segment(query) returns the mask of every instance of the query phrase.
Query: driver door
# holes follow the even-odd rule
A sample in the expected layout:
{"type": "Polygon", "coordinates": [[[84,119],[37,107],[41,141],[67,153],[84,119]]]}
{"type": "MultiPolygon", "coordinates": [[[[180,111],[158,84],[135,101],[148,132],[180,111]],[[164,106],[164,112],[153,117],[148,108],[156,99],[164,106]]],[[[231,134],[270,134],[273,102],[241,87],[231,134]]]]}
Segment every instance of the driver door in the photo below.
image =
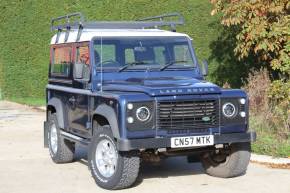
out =
{"type": "Polygon", "coordinates": [[[89,43],[85,43],[75,44],[73,51],[73,59],[74,57],[73,64],[73,88],[74,92],[70,93],[70,96],[68,100],[69,106],[69,111],[68,116],[70,131],[79,136],[88,137],[89,135],[89,128],[87,128],[90,116],[89,115],[89,97],[85,91],[89,89],[88,84],[90,80],[90,66],[89,47],[89,43]]]}

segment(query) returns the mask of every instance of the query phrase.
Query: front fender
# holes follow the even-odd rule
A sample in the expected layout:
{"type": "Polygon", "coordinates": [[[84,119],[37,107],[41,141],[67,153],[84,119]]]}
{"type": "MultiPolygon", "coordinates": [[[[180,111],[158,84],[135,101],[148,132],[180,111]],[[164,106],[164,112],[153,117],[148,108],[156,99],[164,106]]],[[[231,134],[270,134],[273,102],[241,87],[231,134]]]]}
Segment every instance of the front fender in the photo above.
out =
{"type": "Polygon", "coordinates": [[[120,134],[119,129],[117,116],[113,108],[112,107],[105,104],[101,104],[103,105],[99,105],[95,111],[93,116],[94,118],[94,115],[100,115],[106,118],[109,123],[114,137],[118,139],[120,139],[120,134]]]}

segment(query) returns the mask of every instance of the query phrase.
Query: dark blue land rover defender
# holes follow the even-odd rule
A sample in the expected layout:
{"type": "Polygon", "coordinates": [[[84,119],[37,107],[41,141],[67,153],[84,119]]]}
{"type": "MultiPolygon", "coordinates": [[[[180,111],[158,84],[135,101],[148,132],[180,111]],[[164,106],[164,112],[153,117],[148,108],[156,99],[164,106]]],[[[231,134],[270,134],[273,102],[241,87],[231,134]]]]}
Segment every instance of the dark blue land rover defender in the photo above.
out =
{"type": "Polygon", "coordinates": [[[44,125],[44,145],[48,148],[53,161],[57,163],[64,163],[73,161],[76,142],[88,146],[88,165],[93,177],[98,185],[106,189],[121,189],[131,186],[138,176],[140,160],[157,160],[171,156],[187,156],[189,161],[195,161],[197,157],[202,163],[207,174],[214,176],[227,178],[245,174],[250,158],[250,143],[256,139],[255,132],[248,132],[248,99],[245,92],[237,89],[231,90],[225,90],[216,85],[206,81],[204,77],[207,73],[207,63],[199,64],[192,46],[191,39],[188,35],[176,32],[176,26],[184,23],[183,17],[176,13],[147,18],[138,21],[122,22],[86,22],[82,14],[75,13],[53,19],[51,29],[57,31],[51,41],[49,73],[48,84],[46,88],[47,98],[47,120],[44,125]],[[172,30],[161,30],[160,27],[166,27],[172,30]]]}

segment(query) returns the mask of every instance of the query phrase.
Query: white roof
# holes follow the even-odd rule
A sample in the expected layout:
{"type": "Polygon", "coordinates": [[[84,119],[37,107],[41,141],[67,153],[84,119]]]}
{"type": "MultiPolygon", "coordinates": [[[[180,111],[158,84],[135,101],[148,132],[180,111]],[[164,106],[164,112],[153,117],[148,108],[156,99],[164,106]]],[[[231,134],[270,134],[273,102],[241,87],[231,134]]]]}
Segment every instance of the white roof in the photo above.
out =
{"type": "MultiPolygon", "coordinates": [[[[181,33],[157,29],[84,29],[82,32],[79,42],[89,41],[94,37],[101,37],[99,36],[106,37],[121,37],[140,36],[149,36],[147,37],[153,36],[178,37],[189,37],[188,35],[181,33]]],[[[70,43],[76,42],[78,31],[79,30],[71,30],[69,33],[68,40],[65,42],[65,33],[67,32],[61,32],[60,36],[59,37],[58,44],[65,43],[70,43]]],[[[52,38],[51,40],[51,44],[55,44],[56,37],[56,33],[52,38]]]]}

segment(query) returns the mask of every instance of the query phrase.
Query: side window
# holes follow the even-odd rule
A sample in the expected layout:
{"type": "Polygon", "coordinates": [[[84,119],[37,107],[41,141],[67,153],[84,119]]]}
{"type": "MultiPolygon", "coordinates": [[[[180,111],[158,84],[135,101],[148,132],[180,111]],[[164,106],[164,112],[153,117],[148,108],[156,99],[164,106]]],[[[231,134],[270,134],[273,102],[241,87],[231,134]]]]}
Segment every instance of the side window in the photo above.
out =
{"type": "Polygon", "coordinates": [[[53,57],[51,69],[51,73],[54,75],[60,76],[64,76],[68,77],[70,74],[70,66],[72,61],[71,58],[71,47],[60,47],[58,48],[54,48],[53,51],[53,57]]]}
{"type": "Polygon", "coordinates": [[[113,44],[103,44],[102,47],[102,51],[101,49],[101,45],[95,45],[95,62],[99,67],[99,65],[101,61],[101,52],[102,54],[102,61],[105,68],[107,63],[109,65],[111,64],[110,61],[116,61],[116,46],[113,44]]]}
{"type": "Polygon", "coordinates": [[[186,61],[191,64],[193,63],[188,45],[175,45],[174,48],[174,56],[176,61],[186,61]]]}
{"type": "Polygon", "coordinates": [[[89,47],[87,46],[81,46],[76,48],[76,58],[74,66],[74,78],[77,79],[89,79],[90,77],[90,62],[89,51],[89,47]]]}

